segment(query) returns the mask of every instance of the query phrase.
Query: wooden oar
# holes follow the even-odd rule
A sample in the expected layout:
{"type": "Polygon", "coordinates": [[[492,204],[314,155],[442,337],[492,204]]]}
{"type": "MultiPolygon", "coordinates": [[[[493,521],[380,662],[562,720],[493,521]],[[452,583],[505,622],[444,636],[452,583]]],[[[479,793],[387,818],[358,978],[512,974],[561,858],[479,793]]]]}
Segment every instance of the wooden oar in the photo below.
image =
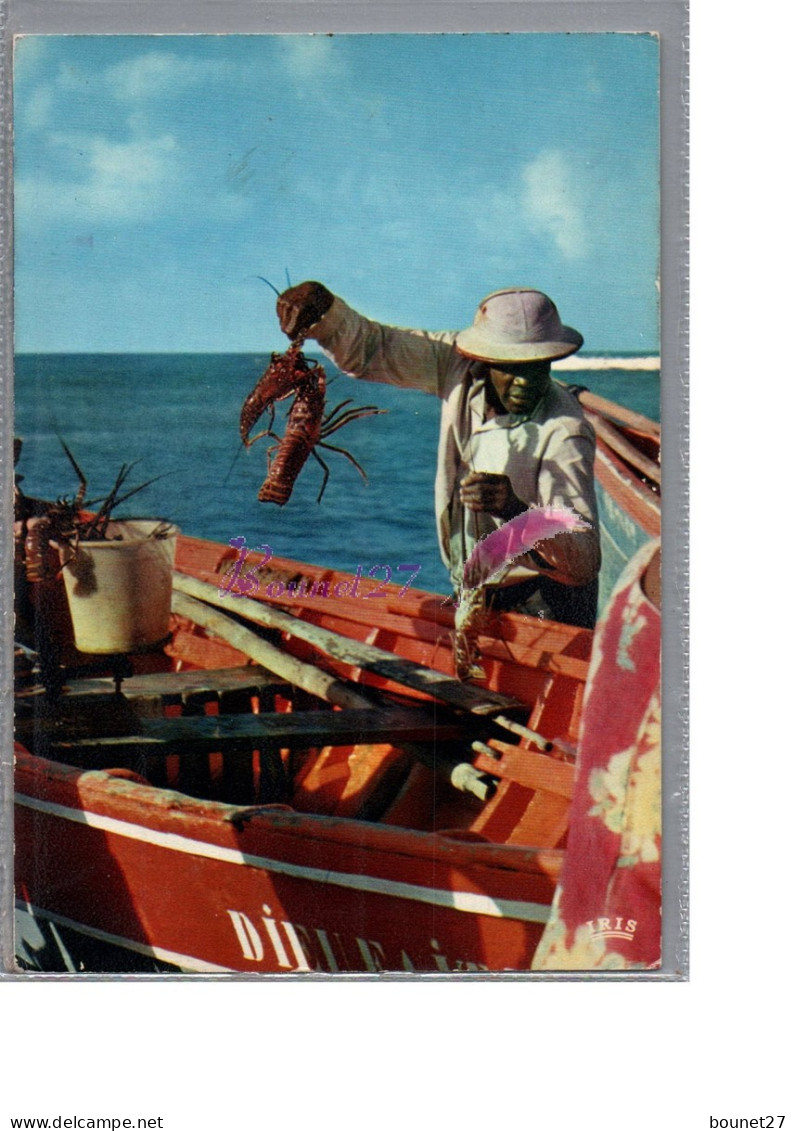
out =
{"type": "Polygon", "coordinates": [[[181,592],[172,592],[172,608],[175,613],[186,617],[228,642],[239,651],[290,683],[330,703],[345,708],[365,709],[372,708],[373,703],[344,682],[314,666],[291,656],[201,601],[195,600],[181,592]]]}
{"type": "MultiPolygon", "coordinates": [[[[375,646],[352,640],[328,629],[301,620],[281,609],[241,596],[221,596],[217,587],[175,571],[174,587],[179,593],[187,594],[211,605],[220,606],[256,623],[287,633],[308,643],[334,658],[354,667],[358,667],[434,697],[449,705],[480,716],[492,717],[499,723],[501,714],[508,710],[529,710],[521,702],[495,692],[466,685],[446,674],[397,656],[375,646]]],[[[266,661],[260,661],[266,666],[271,667],[266,661]]]]}
{"type": "MultiPolygon", "coordinates": [[[[265,641],[218,610],[177,590],[187,581],[195,581],[183,575],[175,574],[175,590],[172,594],[172,608],[175,613],[189,618],[280,677],[323,700],[347,709],[373,711],[373,703],[340,680],[310,664],[300,661],[265,641]]],[[[407,752],[422,760],[433,769],[447,777],[456,788],[485,800],[493,794],[494,789],[487,775],[475,769],[471,764],[437,754],[435,742],[426,744],[402,743],[407,752]]],[[[447,724],[437,729],[440,741],[449,738],[447,724]]],[[[204,582],[194,582],[198,586],[213,590],[204,582]]]]}
{"type": "Polygon", "coordinates": [[[661,474],[660,467],[642,453],[610,423],[596,414],[587,411],[586,415],[598,436],[613,450],[628,463],[648,478],[659,485],[661,481],[661,474]]]}
{"type": "MultiPolygon", "coordinates": [[[[661,434],[661,428],[660,424],[635,411],[618,404],[588,390],[581,390],[576,393],[577,398],[583,407],[597,414],[609,416],[623,424],[640,432],[659,438],[661,434]]],[[[567,389],[571,388],[567,383],[556,379],[558,384],[567,389]]]]}

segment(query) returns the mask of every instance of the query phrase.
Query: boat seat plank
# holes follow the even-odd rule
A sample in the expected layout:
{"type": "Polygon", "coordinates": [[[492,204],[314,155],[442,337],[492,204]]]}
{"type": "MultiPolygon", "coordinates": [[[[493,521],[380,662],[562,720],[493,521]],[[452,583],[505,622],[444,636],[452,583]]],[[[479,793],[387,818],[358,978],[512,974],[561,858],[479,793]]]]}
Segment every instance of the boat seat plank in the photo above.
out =
{"type": "Polygon", "coordinates": [[[52,750],[59,753],[118,751],[126,746],[154,754],[201,752],[259,748],[263,745],[294,747],[353,745],[364,743],[414,743],[463,739],[466,730],[462,723],[443,723],[427,712],[402,708],[383,710],[374,708],[339,711],[302,711],[246,714],[184,716],[177,718],[139,718],[134,732],[108,735],[55,732],[50,736],[52,750]]]}
{"type": "Polygon", "coordinates": [[[479,752],[473,762],[476,768],[505,780],[509,780],[529,789],[558,795],[570,802],[573,797],[575,765],[553,759],[548,755],[503,743],[497,740],[491,740],[491,745],[494,749],[494,757],[485,756],[485,751],[479,752]]]}
{"type": "MultiPolygon", "coordinates": [[[[232,692],[247,692],[252,695],[264,690],[273,691],[287,687],[285,681],[275,676],[259,665],[243,665],[234,667],[211,670],[192,670],[177,672],[158,672],[131,676],[123,681],[121,690],[126,700],[158,700],[179,702],[196,695],[219,696],[232,692]]],[[[109,677],[70,680],[62,693],[70,698],[85,697],[113,693],[115,688],[114,680],[109,677]]]]}

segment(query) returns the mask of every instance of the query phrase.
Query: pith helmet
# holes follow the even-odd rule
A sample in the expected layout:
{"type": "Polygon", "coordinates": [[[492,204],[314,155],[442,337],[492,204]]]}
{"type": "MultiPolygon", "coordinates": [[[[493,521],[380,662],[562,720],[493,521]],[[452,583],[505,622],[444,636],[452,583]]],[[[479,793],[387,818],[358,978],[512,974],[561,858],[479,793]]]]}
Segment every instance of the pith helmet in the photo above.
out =
{"type": "Polygon", "coordinates": [[[556,306],[546,294],[531,288],[510,288],[489,294],[480,304],[472,326],[458,334],[455,343],[458,350],[465,355],[482,361],[529,361],[562,358],[577,351],[583,345],[583,337],[574,329],[562,324],[556,306]]]}

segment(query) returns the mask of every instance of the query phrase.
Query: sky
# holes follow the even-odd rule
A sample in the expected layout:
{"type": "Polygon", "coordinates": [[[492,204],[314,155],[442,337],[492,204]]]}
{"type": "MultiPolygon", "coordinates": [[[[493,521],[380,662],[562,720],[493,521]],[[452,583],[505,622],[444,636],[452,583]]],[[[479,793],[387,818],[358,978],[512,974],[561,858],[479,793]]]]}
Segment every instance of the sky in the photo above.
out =
{"type": "Polygon", "coordinates": [[[18,352],[257,352],[285,347],[265,277],[278,287],[317,278],[366,315],[393,324],[439,330],[466,327],[483,295],[506,286],[533,285],[552,295],[564,320],[585,335],[585,351],[657,351],[659,246],[658,40],[648,34],[535,34],[416,35],[29,36],[17,40],[15,52],[15,339],[18,352]]]}

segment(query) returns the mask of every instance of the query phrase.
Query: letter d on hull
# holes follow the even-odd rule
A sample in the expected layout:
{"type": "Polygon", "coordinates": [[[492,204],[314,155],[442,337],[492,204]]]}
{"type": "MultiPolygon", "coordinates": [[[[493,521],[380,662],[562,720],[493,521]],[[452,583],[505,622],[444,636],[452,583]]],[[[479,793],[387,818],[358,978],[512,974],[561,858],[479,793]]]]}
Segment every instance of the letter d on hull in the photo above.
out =
{"type": "Polygon", "coordinates": [[[245,959],[258,962],[264,958],[264,950],[262,942],[256,927],[245,913],[235,910],[228,909],[227,913],[229,914],[245,959]]]}

